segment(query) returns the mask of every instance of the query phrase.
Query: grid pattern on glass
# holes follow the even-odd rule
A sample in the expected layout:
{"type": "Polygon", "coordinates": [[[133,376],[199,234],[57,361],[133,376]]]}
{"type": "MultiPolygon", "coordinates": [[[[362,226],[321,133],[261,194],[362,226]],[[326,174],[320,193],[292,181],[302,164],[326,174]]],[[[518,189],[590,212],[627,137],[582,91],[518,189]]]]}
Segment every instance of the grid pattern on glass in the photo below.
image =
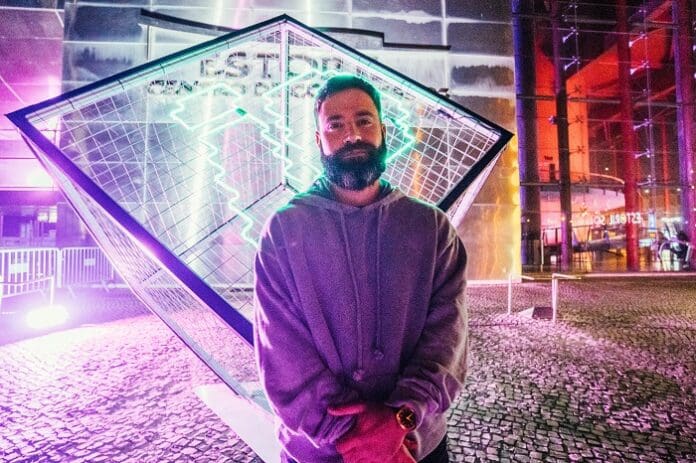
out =
{"type": "Polygon", "coordinates": [[[258,377],[254,365],[253,352],[243,340],[221,319],[208,309],[202,301],[184,287],[151,256],[140,243],[122,229],[120,225],[83,191],[66,177],[48,160],[43,158],[49,170],[65,192],[69,194],[73,206],[86,221],[115,267],[129,285],[144,301],[199,357],[240,394],[252,396],[258,377]]]}
{"type": "MultiPolygon", "coordinates": [[[[242,213],[247,207],[282,182],[281,172],[273,155],[277,136],[267,124],[252,115],[262,110],[254,108],[254,101],[242,108],[243,96],[216,74],[206,80],[193,80],[192,75],[200,71],[200,62],[194,62],[179,67],[164,77],[95,102],[88,106],[63,116],[65,129],[60,148],[110,196],[141,222],[157,238],[178,255],[209,236],[236,216],[243,220],[250,219],[242,213]],[[190,86],[182,95],[152,94],[153,83],[161,80],[190,86]],[[121,103],[127,122],[119,123],[122,118],[116,102],[121,103]]],[[[268,45],[262,41],[259,45],[266,53],[268,45]]]]}
{"type": "MultiPolygon", "coordinates": [[[[252,317],[253,260],[257,247],[240,238],[241,232],[244,225],[240,220],[224,228],[214,237],[195,246],[181,256],[182,261],[214,288],[237,310],[250,321],[252,317]],[[233,280],[235,284],[228,284],[233,280]]],[[[263,217],[267,217],[287,202],[293,194],[292,190],[280,185],[277,189],[260,199],[253,207],[254,213],[263,217]]],[[[260,221],[254,221],[249,234],[253,236],[259,236],[263,225],[260,221]]]]}
{"type": "Polygon", "coordinates": [[[78,210],[102,248],[131,287],[202,359],[232,386],[255,379],[247,369],[254,368],[250,350],[236,352],[242,340],[229,340],[234,331],[225,325],[220,307],[202,295],[206,290],[171,268],[183,262],[206,288],[211,288],[234,309],[251,319],[253,259],[260,230],[269,216],[297,192],[306,189],[321,171],[314,135],[313,97],[321,83],[336,72],[353,72],[367,77],[381,92],[390,154],[386,178],[402,190],[429,203],[439,204],[474,166],[497,144],[503,133],[372,61],[349,51],[296,23],[280,20],[263,28],[184,52],[85,93],[29,114],[29,121],[38,129],[61,126],[57,147],[70,163],[119,206],[115,209],[106,199],[88,194],[82,178],[50,155],[38,152],[50,172],[78,210]],[[172,259],[156,258],[147,250],[162,244],[172,259]],[[132,218],[139,233],[122,228],[132,218]]]}
{"type": "Polygon", "coordinates": [[[386,78],[377,66],[346,54],[336,48],[329,47],[303,31],[290,30],[288,34],[290,56],[296,57],[292,62],[292,77],[276,89],[276,93],[286,92],[289,107],[287,124],[290,130],[287,142],[288,157],[294,161],[299,160],[291,170],[294,175],[288,180],[302,179],[295,184],[302,190],[314,173],[308,172],[307,165],[319,165],[313,133],[315,125],[311,98],[324,80],[337,72],[348,72],[364,76],[380,90],[382,97],[382,115],[387,128],[387,142],[389,162],[385,178],[405,192],[432,204],[438,204],[454,187],[471,167],[484,156],[499,139],[500,134],[480,123],[468,114],[455,112],[439,103],[432,97],[426,97],[420,89],[411,84],[386,78]]]}

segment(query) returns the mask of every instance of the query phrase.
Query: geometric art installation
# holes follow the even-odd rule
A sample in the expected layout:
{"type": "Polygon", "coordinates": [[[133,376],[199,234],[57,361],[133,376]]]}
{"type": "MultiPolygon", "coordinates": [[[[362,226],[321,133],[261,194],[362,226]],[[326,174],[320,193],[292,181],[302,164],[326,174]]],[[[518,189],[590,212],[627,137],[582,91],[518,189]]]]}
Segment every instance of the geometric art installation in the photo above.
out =
{"type": "Polygon", "coordinates": [[[410,79],[314,29],[284,15],[172,54],[8,115],[128,286],[169,328],[237,394],[267,407],[258,390],[252,344],[253,260],[259,235],[266,219],[296,193],[304,190],[320,175],[321,167],[314,137],[313,95],[325,79],[337,73],[347,72],[366,76],[381,92],[389,158],[385,178],[406,193],[443,209],[453,218],[469,206],[482,177],[509,140],[512,134],[410,79]],[[57,134],[49,139],[43,133],[57,134]]]}

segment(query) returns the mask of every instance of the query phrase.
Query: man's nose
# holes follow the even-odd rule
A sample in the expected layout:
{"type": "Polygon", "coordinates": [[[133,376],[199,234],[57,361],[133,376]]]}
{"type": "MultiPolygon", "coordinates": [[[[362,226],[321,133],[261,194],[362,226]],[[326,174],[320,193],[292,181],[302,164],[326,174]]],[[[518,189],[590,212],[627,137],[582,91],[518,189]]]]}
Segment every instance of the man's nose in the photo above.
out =
{"type": "Polygon", "coordinates": [[[345,137],[344,141],[354,143],[361,140],[361,137],[359,129],[356,124],[352,123],[348,123],[346,127],[345,137]]]}

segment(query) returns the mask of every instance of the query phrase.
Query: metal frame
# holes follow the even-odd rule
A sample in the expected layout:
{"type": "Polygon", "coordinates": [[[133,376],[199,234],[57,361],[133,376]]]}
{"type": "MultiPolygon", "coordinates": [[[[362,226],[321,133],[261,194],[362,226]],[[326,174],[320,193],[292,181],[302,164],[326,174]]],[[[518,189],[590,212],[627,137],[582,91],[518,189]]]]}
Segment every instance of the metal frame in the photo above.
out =
{"type": "MultiPolygon", "coordinates": [[[[118,223],[123,231],[147,248],[157,261],[193,295],[207,305],[242,337],[249,345],[253,344],[253,329],[251,323],[241,316],[237,310],[229,310],[230,304],[191,270],[174,254],[157,240],[91,179],[71,162],[62,151],[29,122],[29,115],[41,116],[41,112],[52,106],[68,104],[73,107],[71,100],[79,98],[89,98],[91,92],[109,86],[121,87],[125,91],[134,78],[165,71],[165,67],[175,67],[178,61],[212,50],[225,44],[231,40],[235,40],[261,32],[265,29],[280,26],[283,31],[290,25],[347,55],[358,62],[379,68],[383,76],[397,86],[407,83],[441,106],[467,115],[489,129],[500,134],[500,138],[437,205],[445,211],[452,206],[458,197],[495,158],[513,136],[510,132],[398,72],[390,69],[358,51],[345,45],[321,32],[308,27],[287,15],[282,15],[222,36],[87,85],[54,98],[32,105],[9,114],[8,118],[20,129],[29,145],[40,149],[76,185],[86,193],[118,223]]],[[[443,109],[441,113],[448,117],[453,117],[443,109]]]]}

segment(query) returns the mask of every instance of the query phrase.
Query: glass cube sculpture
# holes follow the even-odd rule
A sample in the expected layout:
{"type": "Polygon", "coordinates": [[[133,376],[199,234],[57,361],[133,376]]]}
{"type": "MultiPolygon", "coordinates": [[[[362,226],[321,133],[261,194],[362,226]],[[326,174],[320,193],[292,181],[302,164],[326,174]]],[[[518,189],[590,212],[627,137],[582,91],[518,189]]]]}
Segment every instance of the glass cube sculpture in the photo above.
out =
{"type": "Polygon", "coordinates": [[[285,15],[225,35],[8,115],[131,289],[236,393],[266,406],[258,392],[252,341],[253,260],[261,228],[269,216],[298,192],[305,190],[320,173],[319,153],[314,140],[313,96],[324,80],[340,71],[363,75],[381,90],[389,153],[386,179],[406,193],[443,208],[452,216],[469,206],[484,173],[509,140],[510,133],[360,53],[285,15]],[[55,139],[47,139],[42,133],[58,133],[55,139]]]}

